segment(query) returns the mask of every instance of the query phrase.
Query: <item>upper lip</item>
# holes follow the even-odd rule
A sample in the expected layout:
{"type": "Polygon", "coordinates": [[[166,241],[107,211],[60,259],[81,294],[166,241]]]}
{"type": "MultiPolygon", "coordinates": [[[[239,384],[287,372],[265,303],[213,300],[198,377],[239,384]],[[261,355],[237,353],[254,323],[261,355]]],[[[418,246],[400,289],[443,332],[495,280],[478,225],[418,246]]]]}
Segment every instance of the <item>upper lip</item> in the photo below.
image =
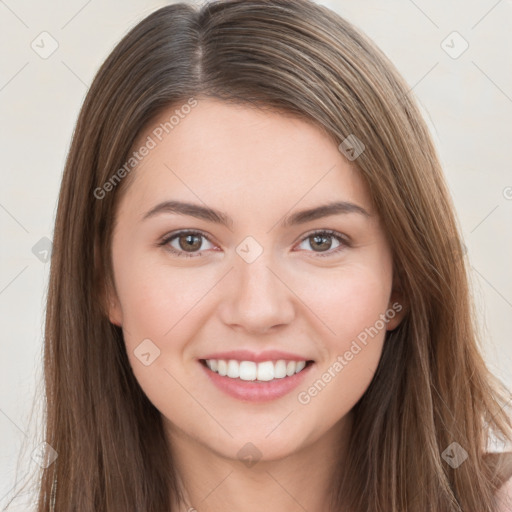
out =
{"type": "Polygon", "coordinates": [[[248,350],[236,350],[234,351],[218,352],[210,354],[200,359],[209,360],[213,359],[218,360],[231,360],[260,362],[277,360],[300,361],[308,361],[309,359],[299,355],[287,352],[276,350],[269,350],[259,353],[255,353],[248,350]]]}

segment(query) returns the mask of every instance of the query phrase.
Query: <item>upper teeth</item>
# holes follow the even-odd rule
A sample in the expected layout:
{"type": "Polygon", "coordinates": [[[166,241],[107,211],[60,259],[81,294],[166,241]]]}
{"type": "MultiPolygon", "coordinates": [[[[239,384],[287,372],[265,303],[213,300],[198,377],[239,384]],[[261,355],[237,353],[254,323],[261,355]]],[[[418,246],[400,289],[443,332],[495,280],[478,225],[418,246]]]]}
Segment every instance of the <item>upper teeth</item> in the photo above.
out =
{"type": "Polygon", "coordinates": [[[213,371],[220,375],[232,378],[240,378],[241,380],[252,381],[256,380],[267,381],[292,375],[301,371],[306,365],[306,361],[287,361],[283,360],[273,361],[268,361],[257,363],[252,361],[224,360],[208,359],[205,364],[213,371]]]}

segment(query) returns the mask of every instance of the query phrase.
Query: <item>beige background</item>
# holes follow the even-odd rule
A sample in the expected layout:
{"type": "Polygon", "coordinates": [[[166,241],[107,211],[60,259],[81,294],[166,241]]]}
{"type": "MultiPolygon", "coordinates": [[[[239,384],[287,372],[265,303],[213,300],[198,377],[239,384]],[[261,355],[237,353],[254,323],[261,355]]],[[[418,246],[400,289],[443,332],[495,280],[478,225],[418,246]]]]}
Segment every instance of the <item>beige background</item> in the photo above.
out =
{"type": "MultiPolygon", "coordinates": [[[[45,297],[50,263],[45,262],[45,245],[51,240],[58,192],[68,146],[78,111],[95,72],[119,39],[144,16],[169,2],[133,0],[49,1],[0,0],[0,70],[1,160],[0,217],[1,238],[0,301],[2,342],[0,364],[0,506],[34,464],[29,455],[37,443],[28,422],[34,389],[41,376],[41,355],[45,297]],[[17,455],[23,445],[29,456],[15,474],[17,455]],[[52,48],[51,44],[58,45],[53,54],[44,59],[39,54],[52,48]]],[[[451,1],[433,0],[370,0],[358,1],[326,0],[322,2],[360,27],[384,50],[405,77],[420,102],[437,145],[458,213],[471,266],[479,317],[486,335],[484,350],[490,365],[508,386],[512,388],[512,181],[511,162],[512,120],[512,75],[511,56],[512,2],[508,0],[451,1]],[[458,56],[468,43],[468,49],[458,56]]]]}

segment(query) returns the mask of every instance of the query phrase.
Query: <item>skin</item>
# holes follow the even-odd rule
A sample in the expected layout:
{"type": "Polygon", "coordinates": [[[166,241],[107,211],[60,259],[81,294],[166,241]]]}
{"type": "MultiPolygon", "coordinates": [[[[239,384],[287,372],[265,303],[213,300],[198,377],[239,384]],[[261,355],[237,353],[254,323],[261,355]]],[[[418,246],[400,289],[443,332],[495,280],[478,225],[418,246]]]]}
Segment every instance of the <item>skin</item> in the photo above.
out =
{"type": "Polygon", "coordinates": [[[497,512],[510,512],[512,504],[512,478],[511,478],[506,482],[502,486],[497,493],[497,499],[499,507],[497,512]]]}
{"type": "MultiPolygon", "coordinates": [[[[181,510],[193,507],[199,511],[243,510],[249,512],[265,508],[284,512],[328,510],[329,477],[347,449],[354,406],[370,384],[382,353],[385,332],[398,326],[404,310],[388,322],[307,405],[298,401],[298,393],[309,389],[364,330],[374,324],[400,297],[393,275],[391,250],[365,185],[354,166],[323,131],[307,121],[210,99],[200,99],[198,105],[138,164],[133,181],[120,202],[112,244],[115,290],[110,294],[110,321],[122,327],[132,371],[149,399],[161,413],[188,503],[181,510]],[[230,397],[212,385],[198,359],[210,353],[243,348],[254,352],[275,349],[296,353],[315,361],[303,385],[281,398],[261,403],[246,402],[230,397]],[[185,215],[164,213],[142,220],[143,215],[160,202],[171,199],[191,202],[219,210],[234,219],[231,227],[185,215]],[[349,201],[365,209],[370,216],[354,213],[332,215],[288,228],[279,224],[286,215],[337,200],[349,201]],[[157,245],[167,234],[184,229],[200,230],[206,237],[195,240],[195,257],[180,257],[157,245]],[[254,238],[264,251],[256,260],[248,264],[235,250],[248,235],[254,238]],[[133,352],[144,339],[149,339],[160,349],[160,355],[146,367],[133,352]],[[256,464],[248,468],[236,453],[250,441],[262,455],[256,464]],[[311,231],[330,229],[350,239],[350,246],[334,237],[315,243],[311,231]],[[332,252],[342,244],[341,252],[332,252]]],[[[176,106],[163,113],[134,146],[138,148],[157,125],[168,119],[176,106]]],[[[167,244],[186,253],[186,239],[177,237],[167,244]]]]}

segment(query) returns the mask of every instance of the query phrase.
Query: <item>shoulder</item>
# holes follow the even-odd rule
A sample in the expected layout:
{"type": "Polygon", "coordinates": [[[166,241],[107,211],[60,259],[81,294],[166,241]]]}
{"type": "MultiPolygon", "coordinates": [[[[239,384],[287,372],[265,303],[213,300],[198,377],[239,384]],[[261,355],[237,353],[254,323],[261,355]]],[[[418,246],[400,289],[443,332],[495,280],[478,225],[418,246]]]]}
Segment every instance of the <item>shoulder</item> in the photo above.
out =
{"type": "Polygon", "coordinates": [[[501,453],[489,453],[484,457],[490,462],[492,466],[499,468],[498,475],[499,475],[498,486],[499,487],[496,496],[498,503],[498,512],[512,512],[512,452],[505,452],[501,453]]]}
{"type": "Polygon", "coordinates": [[[497,512],[512,512],[512,478],[508,478],[510,479],[504,483],[499,489],[496,495],[498,502],[499,507],[497,512]]]}

